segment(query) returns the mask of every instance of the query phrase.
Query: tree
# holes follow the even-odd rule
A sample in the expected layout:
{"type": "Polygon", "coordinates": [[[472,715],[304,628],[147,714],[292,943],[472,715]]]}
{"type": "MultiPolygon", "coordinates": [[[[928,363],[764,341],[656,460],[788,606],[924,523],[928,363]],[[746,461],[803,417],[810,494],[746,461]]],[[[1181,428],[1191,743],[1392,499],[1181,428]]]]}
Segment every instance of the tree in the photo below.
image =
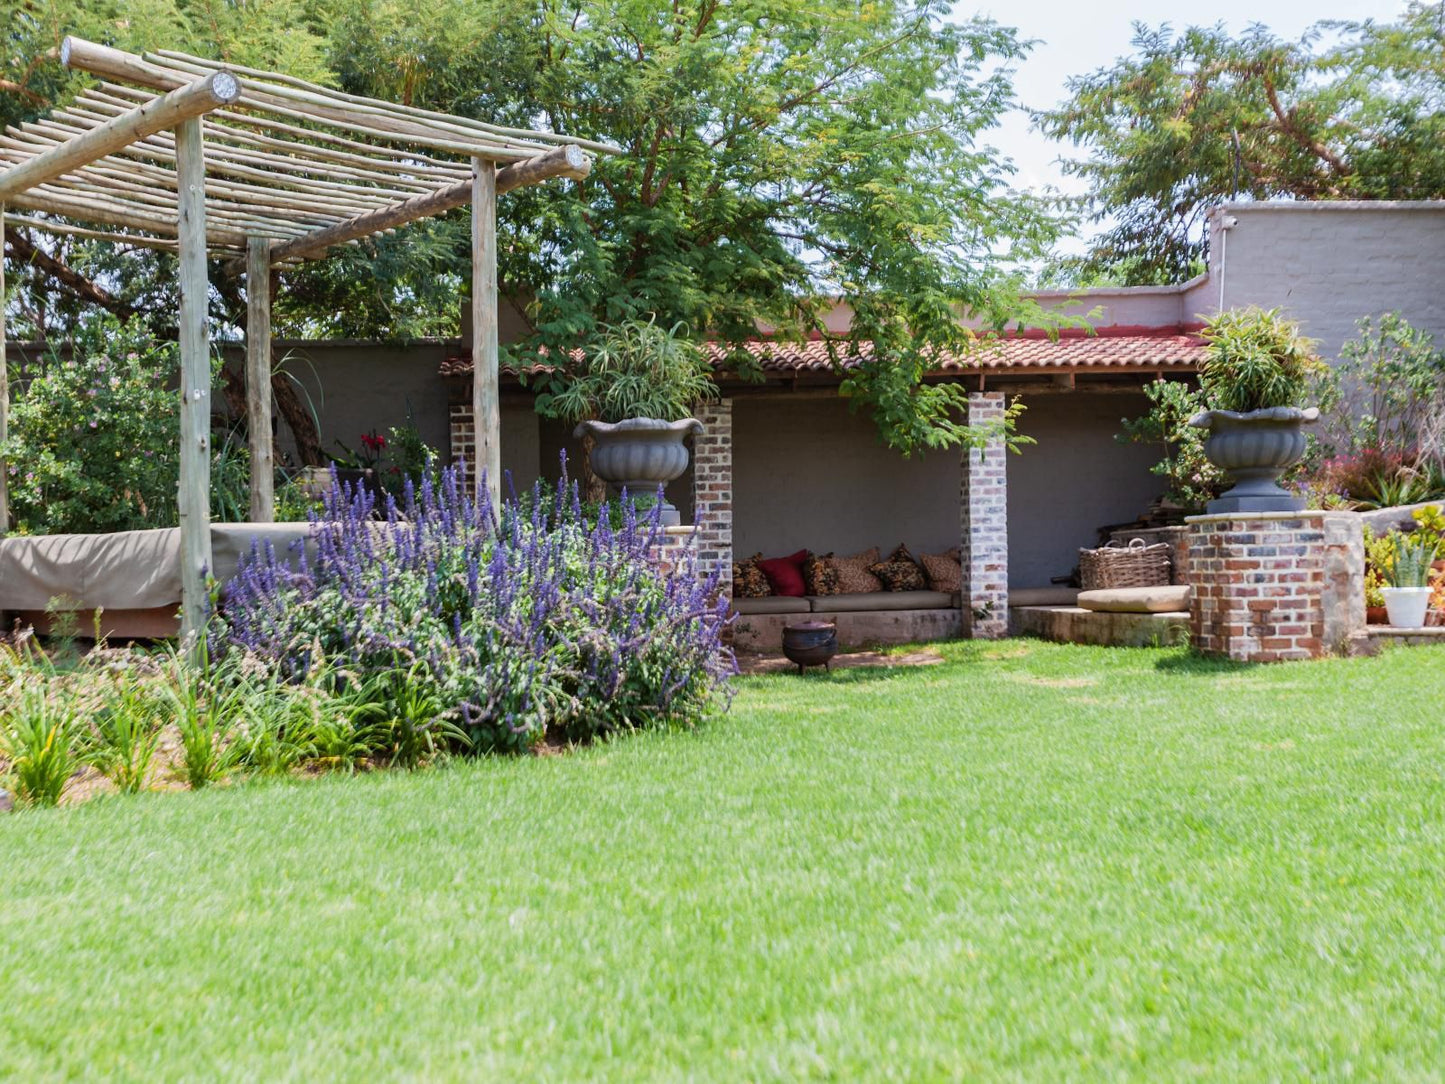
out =
{"type": "Polygon", "coordinates": [[[1135,53],[1106,68],[1069,80],[1070,100],[1035,118],[1045,134],[1089,150],[1088,156],[1065,163],[1065,171],[1088,182],[1087,211],[1103,228],[1084,257],[1064,265],[1065,278],[1149,285],[1183,280],[1202,269],[1206,251],[1204,216],[1209,206],[1227,198],[1370,199],[1421,199],[1445,197],[1445,3],[1411,3],[1397,22],[1320,22],[1297,42],[1285,42],[1257,24],[1235,39],[1220,26],[1190,28],[1176,36],[1166,24],[1155,29],[1136,23],[1135,53]]]}
{"type": "MultiPolygon", "coordinates": [[[[610,322],[653,317],[738,343],[763,323],[792,338],[820,330],[824,297],[841,296],[855,308],[854,338],[878,343],[877,360],[850,378],[846,391],[878,417],[884,438],[903,450],[968,441],[975,435],[957,421],[962,389],[921,380],[936,352],[969,347],[956,315],[966,307],[997,327],[1025,312],[1009,268],[1045,251],[1056,229],[1044,206],[1007,190],[1010,165],[978,140],[1012,101],[1006,64],[1025,51],[1013,32],[984,21],[946,23],[947,5],[891,0],[861,6],[849,0],[435,0],[426,4],[373,0],[270,0],[240,26],[229,4],[220,23],[201,18],[193,0],[148,0],[166,13],[145,36],[262,67],[285,67],[289,47],[309,75],[352,91],[524,127],[543,127],[617,142],[627,153],[599,161],[587,182],[522,189],[501,201],[500,278],[525,305],[537,333],[520,350],[569,350],[610,322]]],[[[277,331],[373,336],[453,331],[468,260],[464,212],[353,248],[284,276],[277,331]]],[[[42,64],[26,84],[48,104],[65,86],[42,64]]],[[[134,48],[137,32],[111,24],[103,36],[134,48]]]]}

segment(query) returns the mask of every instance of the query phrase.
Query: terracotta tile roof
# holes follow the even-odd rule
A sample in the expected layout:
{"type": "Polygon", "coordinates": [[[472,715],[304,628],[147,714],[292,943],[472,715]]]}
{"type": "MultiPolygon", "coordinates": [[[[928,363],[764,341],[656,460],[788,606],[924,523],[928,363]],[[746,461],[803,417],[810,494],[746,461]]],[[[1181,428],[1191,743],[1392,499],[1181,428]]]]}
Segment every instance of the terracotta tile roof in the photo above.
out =
{"type": "MultiPolygon", "coordinates": [[[[1079,329],[1067,329],[1051,339],[1046,333],[1032,330],[981,341],[976,352],[963,356],[946,356],[935,372],[958,373],[981,370],[991,372],[1050,370],[1075,371],[1172,369],[1186,372],[1196,370],[1203,360],[1205,345],[1195,325],[1158,328],[1124,327],[1103,328],[1090,335],[1079,329]]],[[[822,339],[799,342],[777,342],[757,338],[742,345],[757,360],[763,372],[776,374],[825,373],[833,371],[828,342],[822,339]]],[[[473,370],[469,354],[448,357],[439,369],[442,376],[467,376],[473,370]]],[[[843,368],[852,368],[871,353],[871,342],[858,343],[858,355],[842,357],[843,368]]],[[[708,344],[716,362],[721,362],[728,352],[722,344],[708,344]]],[[[550,367],[544,360],[529,368],[528,373],[544,372],[550,367]]]]}

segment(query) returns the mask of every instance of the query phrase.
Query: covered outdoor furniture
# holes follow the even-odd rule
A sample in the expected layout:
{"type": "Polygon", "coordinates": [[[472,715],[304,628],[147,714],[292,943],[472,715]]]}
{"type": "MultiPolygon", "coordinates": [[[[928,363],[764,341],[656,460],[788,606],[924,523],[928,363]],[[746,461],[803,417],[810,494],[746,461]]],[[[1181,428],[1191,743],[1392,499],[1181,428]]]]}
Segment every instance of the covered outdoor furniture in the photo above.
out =
{"type": "Polygon", "coordinates": [[[1192,589],[1187,585],[1162,585],[1160,586],[1106,589],[1083,591],[1077,596],[1076,605],[1084,609],[1097,612],[1124,613],[1171,613],[1188,612],[1192,589]]]}

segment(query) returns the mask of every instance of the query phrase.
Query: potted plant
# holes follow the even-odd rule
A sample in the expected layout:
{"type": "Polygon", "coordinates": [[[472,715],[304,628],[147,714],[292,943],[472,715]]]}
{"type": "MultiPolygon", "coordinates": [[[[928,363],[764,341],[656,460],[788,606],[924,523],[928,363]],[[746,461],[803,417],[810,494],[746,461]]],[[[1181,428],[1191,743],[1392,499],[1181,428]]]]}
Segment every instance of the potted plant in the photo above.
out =
{"type": "Polygon", "coordinates": [[[1402,628],[1419,628],[1425,625],[1431,593],[1432,563],[1436,554],[1436,543],[1419,532],[1408,535],[1393,533],[1393,553],[1385,575],[1389,585],[1382,589],[1390,625],[1402,628]]]}
{"type": "Polygon", "coordinates": [[[1189,425],[1210,431],[1203,448],[1208,459],[1229,474],[1235,486],[1207,505],[1209,513],[1302,511],[1304,498],[1286,492],[1277,482],[1282,473],[1303,456],[1307,443],[1301,427],[1318,419],[1318,408],[1301,408],[1314,377],[1325,369],[1311,342],[1300,334],[1298,324],[1283,318],[1279,310],[1252,308],[1223,311],[1207,320],[1204,335],[1209,347],[1199,375],[1208,408],[1191,418],[1189,425]]]}
{"type": "MultiPolygon", "coordinates": [[[[589,469],[600,479],[633,496],[651,495],[685,472],[690,458],[684,439],[702,432],[701,423],[691,416],[695,404],[717,395],[708,359],[702,346],[688,338],[683,323],[664,329],[653,320],[633,320],[605,328],[597,340],[579,352],[581,356],[552,378],[547,389],[536,397],[539,412],[577,424],[573,436],[585,440],[589,469]]],[[[662,518],[665,524],[679,523],[678,510],[663,499],[662,518]]]]}

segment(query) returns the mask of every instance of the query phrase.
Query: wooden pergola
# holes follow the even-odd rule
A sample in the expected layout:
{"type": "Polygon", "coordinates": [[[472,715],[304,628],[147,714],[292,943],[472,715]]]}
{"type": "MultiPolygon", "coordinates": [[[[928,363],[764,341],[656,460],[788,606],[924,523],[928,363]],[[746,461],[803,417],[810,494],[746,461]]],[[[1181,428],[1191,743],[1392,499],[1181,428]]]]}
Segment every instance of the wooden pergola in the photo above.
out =
{"type": "MultiPolygon", "coordinates": [[[[179,254],[181,401],[179,508],[183,582],[182,632],[197,631],[206,598],[205,576],[211,563],[209,523],[211,389],[207,321],[207,254],[229,255],[245,271],[248,300],[246,378],[251,465],[250,516],[259,523],[273,520],[270,295],[271,270],[324,256],[330,249],[468,204],[472,205],[472,353],[474,361],[475,478],[485,478],[495,500],[500,478],[496,242],[496,198],[509,190],[555,178],[585,178],[591,167],[589,152],[619,153],[610,145],[544,132],[515,129],[343,93],[301,80],[168,51],[136,55],[73,37],[60,47],[61,64],[97,76],[99,83],[41,120],[8,128],[0,140],[0,250],[6,222],[93,238],[171,249],[179,254]],[[4,215],[8,206],[70,221],[4,215]]],[[[3,309],[0,305],[0,441],[7,436],[8,390],[3,309]]],[[[7,472],[0,461],[0,535],[9,527],[7,472]]],[[[5,292],[0,258],[0,299],[5,292]]]]}

